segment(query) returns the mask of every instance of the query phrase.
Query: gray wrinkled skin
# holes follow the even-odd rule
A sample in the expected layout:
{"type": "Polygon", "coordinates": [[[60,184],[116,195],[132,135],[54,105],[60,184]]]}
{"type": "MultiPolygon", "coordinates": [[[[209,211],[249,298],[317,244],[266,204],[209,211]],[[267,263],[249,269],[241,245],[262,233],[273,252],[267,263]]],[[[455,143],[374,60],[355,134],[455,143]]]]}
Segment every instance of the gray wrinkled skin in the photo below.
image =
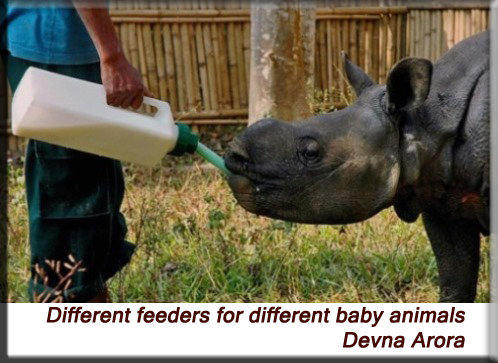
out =
{"type": "Polygon", "coordinates": [[[489,234],[489,33],[485,32],[462,41],[435,63],[420,58],[406,58],[394,66],[385,85],[377,85],[343,54],[347,77],[359,98],[354,104],[343,110],[318,116],[291,124],[268,118],[257,122],[234,140],[225,157],[226,165],[235,174],[229,178],[230,187],[241,206],[253,213],[279,219],[309,224],[342,224],[362,221],[391,206],[403,221],[414,222],[421,214],[438,263],[440,284],[440,300],[446,302],[469,302],[475,299],[478,267],[480,234],[489,234]]]}

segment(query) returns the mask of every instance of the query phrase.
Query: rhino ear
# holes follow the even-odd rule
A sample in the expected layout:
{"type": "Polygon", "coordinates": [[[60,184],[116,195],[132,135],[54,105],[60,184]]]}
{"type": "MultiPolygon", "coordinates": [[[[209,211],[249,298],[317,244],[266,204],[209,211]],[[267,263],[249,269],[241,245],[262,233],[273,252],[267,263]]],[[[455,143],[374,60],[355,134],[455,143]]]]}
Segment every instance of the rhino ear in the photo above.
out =
{"type": "Polygon", "coordinates": [[[341,54],[345,69],[346,75],[350,84],[354,90],[357,96],[358,96],[367,88],[375,84],[375,82],[359,67],[354,64],[349,58],[346,53],[347,52],[342,51],[341,54]]]}
{"type": "Polygon", "coordinates": [[[425,101],[429,93],[433,68],[432,64],[429,60],[420,58],[405,58],[397,63],[393,68],[387,78],[387,90],[388,100],[387,98],[388,111],[391,113],[404,109],[419,106],[425,101]]]}

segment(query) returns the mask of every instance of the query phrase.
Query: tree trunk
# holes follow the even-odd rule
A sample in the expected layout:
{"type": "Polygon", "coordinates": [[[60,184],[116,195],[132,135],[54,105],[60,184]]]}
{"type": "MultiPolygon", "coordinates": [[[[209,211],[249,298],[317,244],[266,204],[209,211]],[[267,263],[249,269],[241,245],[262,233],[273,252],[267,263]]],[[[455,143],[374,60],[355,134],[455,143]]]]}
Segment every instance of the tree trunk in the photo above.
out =
{"type": "Polygon", "coordinates": [[[283,0],[279,1],[254,1],[251,6],[251,66],[249,108],[249,124],[265,117],[272,117],[288,121],[307,118],[312,115],[312,103],[314,72],[315,16],[314,1],[296,0],[283,0]]]}

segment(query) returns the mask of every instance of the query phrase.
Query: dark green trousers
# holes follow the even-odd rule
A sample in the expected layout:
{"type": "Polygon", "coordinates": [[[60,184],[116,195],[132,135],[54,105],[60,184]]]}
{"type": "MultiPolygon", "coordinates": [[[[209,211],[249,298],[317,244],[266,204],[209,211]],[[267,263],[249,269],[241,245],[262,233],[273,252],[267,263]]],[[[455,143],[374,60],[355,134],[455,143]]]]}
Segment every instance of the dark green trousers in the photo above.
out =
{"type": "MultiPolygon", "coordinates": [[[[68,271],[63,262],[70,262],[69,254],[85,268],[74,275],[69,286],[62,292],[66,302],[86,302],[104,289],[104,282],[111,277],[129,262],[135,246],[124,240],[126,232],[126,224],[120,209],[124,194],[124,181],[121,162],[37,141],[29,140],[26,153],[25,173],[29,218],[29,240],[31,248],[31,278],[29,286],[31,301],[36,291],[38,295],[45,291],[53,292],[54,288],[60,285],[61,277],[48,266],[46,261],[60,261],[60,272],[63,277],[68,271]],[[49,280],[44,282],[37,270],[43,269],[49,280]]],[[[2,58],[6,66],[9,82],[14,92],[27,67],[32,66],[90,81],[101,83],[99,64],[71,66],[52,65],[36,63],[13,57],[5,52],[2,58]]]]}

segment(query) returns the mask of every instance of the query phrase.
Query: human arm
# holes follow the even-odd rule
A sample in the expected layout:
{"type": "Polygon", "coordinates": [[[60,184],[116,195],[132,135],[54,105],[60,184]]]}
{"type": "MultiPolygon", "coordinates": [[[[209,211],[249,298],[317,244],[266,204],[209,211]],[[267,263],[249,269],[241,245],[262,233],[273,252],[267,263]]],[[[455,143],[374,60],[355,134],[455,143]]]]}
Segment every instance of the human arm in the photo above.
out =
{"type": "Polygon", "coordinates": [[[78,0],[73,0],[73,4],[85,26],[99,54],[100,62],[102,83],[106,91],[108,104],[115,106],[139,108],[142,103],[144,95],[150,95],[145,87],[140,74],[127,60],[124,54],[108,11],[105,7],[104,1],[93,1],[90,8],[87,2],[78,0]]]}

